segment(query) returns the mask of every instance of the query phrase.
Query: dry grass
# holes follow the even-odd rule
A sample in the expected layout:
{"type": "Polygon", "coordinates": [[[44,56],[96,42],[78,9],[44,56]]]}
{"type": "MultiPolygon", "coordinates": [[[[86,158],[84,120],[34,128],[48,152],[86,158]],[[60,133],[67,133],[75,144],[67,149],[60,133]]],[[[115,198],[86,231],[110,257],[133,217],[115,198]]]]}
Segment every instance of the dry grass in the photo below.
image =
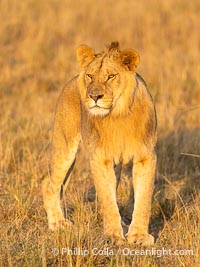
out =
{"type": "MultiPolygon", "coordinates": [[[[200,228],[199,190],[200,184],[200,159],[188,154],[200,155],[200,46],[199,23],[200,4],[199,0],[137,1],[120,1],[108,0],[96,1],[88,0],[82,1],[30,0],[24,1],[9,0],[0,2],[0,124],[0,224],[0,245],[0,266],[154,266],[199,266],[200,228]],[[108,247],[116,252],[117,248],[106,244],[102,237],[101,218],[98,214],[96,201],[88,202],[85,196],[92,182],[81,157],[72,178],[73,182],[66,191],[64,204],[69,215],[75,223],[72,230],[55,233],[49,232],[45,213],[42,206],[41,181],[48,171],[52,119],[56,101],[61,89],[68,80],[79,71],[75,56],[75,48],[82,43],[87,43],[98,50],[113,40],[118,40],[124,48],[134,48],[141,54],[141,62],[138,71],[146,80],[155,99],[157,108],[159,130],[157,179],[153,203],[150,231],[158,236],[155,249],[189,249],[194,251],[194,255],[164,256],[128,256],[122,255],[106,256],[90,255],[85,257],[81,256],[54,255],[51,249],[72,248],[92,249],[108,247]]],[[[120,209],[125,220],[130,222],[130,209],[125,209],[129,180],[125,174],[119,192],[120,209]]]]}

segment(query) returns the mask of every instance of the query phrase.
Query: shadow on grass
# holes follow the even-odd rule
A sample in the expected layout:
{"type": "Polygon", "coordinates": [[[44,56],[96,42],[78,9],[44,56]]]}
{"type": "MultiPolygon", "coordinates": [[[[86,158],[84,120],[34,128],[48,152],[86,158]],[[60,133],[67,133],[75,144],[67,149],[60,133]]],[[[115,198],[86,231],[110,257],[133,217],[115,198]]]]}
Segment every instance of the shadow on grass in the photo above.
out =
{"type": "Polygon", "coordinates": [[[152,214],[150,226],[150,230],[156,238],[162,229],[165,221],[169,221],[174,215],[176,211],[181,209],[182,207],[192,205],[195,197],[198,193],[200,188],[200,147],[200,128],[194,128],[196,129],[182,130],[170,133],[169,135],[162,137],[158,140],[157,151],[158,160],[157,169],[157,175],[152,206],[152,214]]]}

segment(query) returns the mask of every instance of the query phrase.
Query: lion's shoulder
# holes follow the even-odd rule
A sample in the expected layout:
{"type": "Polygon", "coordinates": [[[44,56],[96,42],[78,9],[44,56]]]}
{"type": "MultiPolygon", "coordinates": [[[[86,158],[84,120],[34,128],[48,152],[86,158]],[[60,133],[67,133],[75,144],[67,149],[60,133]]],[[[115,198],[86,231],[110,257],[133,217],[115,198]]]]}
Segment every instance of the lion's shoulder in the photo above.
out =
{"type": "Polygon", "coordinates": [[[56,111],[55,118],[60,120],[60,118],[65,121],[73,119],[76,117],[80,117],[80,94],[78,89],[77,84],[78,75],[76,75],[65,85],[59,96],[56,106],[56,111]]]}

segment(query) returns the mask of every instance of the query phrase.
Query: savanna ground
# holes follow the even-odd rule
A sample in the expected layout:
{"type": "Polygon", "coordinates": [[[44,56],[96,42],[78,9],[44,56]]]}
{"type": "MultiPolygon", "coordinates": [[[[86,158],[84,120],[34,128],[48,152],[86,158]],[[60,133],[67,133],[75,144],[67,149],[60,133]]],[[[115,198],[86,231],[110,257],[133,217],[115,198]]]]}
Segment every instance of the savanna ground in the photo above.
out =
{"type": "MultiPolygon", "coordinates": [[[[21,1],[13,0],[0,0],[0,183],[0,239],[0,266],[156,266],[199,266],[200,260],[199,252],[200,242],[200,197],[199,193],[200,183],[200,38],[199,30],[200,0],[137,1],[91,0],[80,1],[32,0],[21,1]],[[155,190],[153,200],[150,230],[157,238],[154,249],[161,249],[181,250],[180,255],[162,255],[153,256],[116,254],[118,247],[105,242],[102,236],[102,222],[98,210],[97,202],[91,189],[92,181],[88,171],[87,163],[81,153],[63,202],[67,215],[74,223],[71,229],[54,233],[48,231],[46,215],[42,205],[41,181],[48,172],[49,166],[52,121],[57,99],[62,88],[71,77],[79,72],[74,49],[84,42],[101,52],[105,44],[117,39],[123,48],[133,48],[141,54],[141,62],[137,70],[145,79],[152,93],[157,108],[159,137],[157,149],[158,161],[155,190]],[[108,248],[116,253],[112,256],[104,255],[72,256],[60,253],[62,248],[78,248],[87,250],[108,248]]],[[[130,222],[131,205],[128,201],[130,184],[128,168],[124,173],[119,190],[119,202],[120,210],[125,221],[130,222]]],[[[133,248],[125,244],[120,248],[133,248]]]]}

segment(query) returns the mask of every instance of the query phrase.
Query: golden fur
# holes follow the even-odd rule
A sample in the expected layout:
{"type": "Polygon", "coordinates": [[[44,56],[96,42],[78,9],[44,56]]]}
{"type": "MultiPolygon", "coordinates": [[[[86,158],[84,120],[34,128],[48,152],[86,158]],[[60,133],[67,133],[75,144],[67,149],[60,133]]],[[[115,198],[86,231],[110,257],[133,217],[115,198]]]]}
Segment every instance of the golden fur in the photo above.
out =
{"type": "Polygon", "coordinates": [[[127,239],[129,243],[148,245],[153,245],[154,239],[148,232],[148,228],[156,162],[156,156],[154,150],[156,142],[156,115],[151,96],[143,80],[135,71],[139,61],[139,55],[133,50],[120,51],[118,43],[114,41],[104,52],[97,54],[92,49],[85,45],[80,46],[77,50],[77,58],[81,68],[80,74],[69,82],[61,94],[57,107],[54,126],[52,148],[52,174],[43,181],[43,189],[44,205],[47,212],[49,226],[52,230],[66,222],[63,216],[59,203],[60,189],[66,174],[69,176],[72,165],[75,159],[78,147],[81,140],[87,148],[91,170],[102,212],[104,223],[104,233],[120,240],[125,240],[123,233],[121,219],[116,200],[116,180],[113,165],[121,162],[125,164],[133,159],[134,210],[131,224],[127,234],[127,239]]]}

